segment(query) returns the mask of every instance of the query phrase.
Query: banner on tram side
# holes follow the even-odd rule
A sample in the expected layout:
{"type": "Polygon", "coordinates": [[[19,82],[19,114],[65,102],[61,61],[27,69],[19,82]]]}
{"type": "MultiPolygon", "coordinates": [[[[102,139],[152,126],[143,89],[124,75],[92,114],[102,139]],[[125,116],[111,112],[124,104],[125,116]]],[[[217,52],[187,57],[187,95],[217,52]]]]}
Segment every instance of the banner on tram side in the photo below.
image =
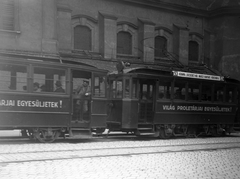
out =
{"type": "Polygon", "coordinates": [[[207,105],[191,104],[158,104],[157,107],[157,112],[196,112],[213,113],[232,113],[236,112],[236,108],[235,106],[219,105],[215,105],[211,104],[207,105]]]}
{"type": "Polygon", "coordinates": [[[44,96],[38,96],[40,97],[25,95],[0,95],[0,111],[37,111],[56,112],[60,112],[58,111],[64,112],[68,112],[69,110],[69,106],[70,102],[68,98],[63,98],[48,96],[50,97],[44,96]]]}
{"type": "Polygon", "coordinates": [[[173,72],[173,76],[188,78],[200,79],[207,80],[220,81],[224,81],[224,77],[222,76],[211,75],[203,74],[193,73],[178,71],[171,71],[173,72]]]}

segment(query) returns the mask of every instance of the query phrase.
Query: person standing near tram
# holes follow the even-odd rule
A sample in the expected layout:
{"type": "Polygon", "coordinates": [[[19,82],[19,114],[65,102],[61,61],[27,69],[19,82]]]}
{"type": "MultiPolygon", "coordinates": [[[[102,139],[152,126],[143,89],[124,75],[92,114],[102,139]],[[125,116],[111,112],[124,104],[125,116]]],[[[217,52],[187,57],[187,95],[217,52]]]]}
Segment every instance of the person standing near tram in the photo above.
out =
{"type": "Polygon", "coordinates": [[[87,80],[83,80],[83,84],[76,89],[76,94],[79,95],[78,99],[76,103],[77,105],[77,109],[80,115],[80,120],[83,120],[83,113],[87,112],[88,110],[88,102],[87,97],[89,93],[90,95],[91,89],[91,87],[89,85],[89,81],[87,80]]]}

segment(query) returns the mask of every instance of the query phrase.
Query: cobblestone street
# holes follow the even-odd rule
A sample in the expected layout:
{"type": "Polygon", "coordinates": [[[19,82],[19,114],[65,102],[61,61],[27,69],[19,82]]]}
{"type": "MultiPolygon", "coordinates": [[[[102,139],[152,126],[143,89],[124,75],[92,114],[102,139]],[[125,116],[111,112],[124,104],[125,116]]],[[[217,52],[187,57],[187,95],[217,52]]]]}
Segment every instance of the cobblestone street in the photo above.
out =
{"type": "Polygon", "coordinates": [[[169,178],[180,179],[187,178],[191,179],[196,178],[202,179],[204,178],[209,179],[214,178],[218,179],[222,178],[231,179],[236,179],[240,178],[240,166],[239,162],[240,158],[240,149],[236,150],[229,150],[209,152],[192,152],[157,154],[130,156],[126,157],[122,156],[114,157],[87,158],[81,159],[62,160],[52,161],[28,162],[22,163],[13,163],[6,165],[1,165],[0,174],[2,179],[27,178],[40,178],[44,179],[49,178],[94,178],[112,178],[116,179],[135,178],[157,178],[155,179],[164,178],[169,178]]]}
{"type": "Polygon", "coordinates": [[[239,162],[240,158],[239,154],[240,150],[223,150],[225,151],[203,152],[171,153],[165,154],[144,155],[125,157],[120,156],[118,157],[109,157],[91,158],[66,160],[33,162],[17,163],[13,163],[6,165],[1,165],[0,175],[2,179],[27,178],[83,178],[157,178],[177,178],[175,179],[188,178],[190,179],[195,178],[214,178],[218,179],[222,178],[231,179],[229,178],[236,179],[240,178],[240,171],[239,173],[240,166],[239,162]]]}
{"type": "Polygon", "coordinates": [[[240,149],[238,144],[240,140],[240,137],[228,137],[224,138],[208,138],[161,140],[133,140],[131,141],[114,139],[108,139],[83,143],[74,143],[68,142],[64,143],[44,144],[35,143],[15,144],[0,144],[0,175],[2,179],[48,178],[75,178],[87,178],[91,179],[96,178],[104,178],[123,179],[130,178],[163,179],[167,178],[176,179],[190,179],[194,178],[205,179],[236,179],[240,178],[240,149]],[[203,149],[223,147],[227,145],[231,148],[209,150],[201,150],[203,149]],[[141,149],[142,153],[138,153],[134,154],[133,150],[136,151],[141,149]],[[118,155],[120,150],[125,155],[118,155]],[[153,149],[158,152],[150,153],[153,149]],[[105,156],[100,154],[104,150],[105,156]],[[62,152],[60,156],[59,152],[62,152]]]}

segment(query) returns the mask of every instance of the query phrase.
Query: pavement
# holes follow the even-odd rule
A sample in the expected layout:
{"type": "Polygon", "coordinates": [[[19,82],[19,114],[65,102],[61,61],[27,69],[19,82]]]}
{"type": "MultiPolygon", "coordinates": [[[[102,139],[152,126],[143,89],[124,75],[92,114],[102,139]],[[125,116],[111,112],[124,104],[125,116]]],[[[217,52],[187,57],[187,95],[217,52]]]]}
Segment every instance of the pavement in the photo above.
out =
{"type": "Polygon", "coordinates": [[[223,150],[225,151],[184,153],[174,153],[142,155],[134,155],[127,157],[117,156],[119,157],[112,157],[90,158],[65,160],[51,161],[42,161],[19,163],[13,163],[6,165],[2,165],[0,168],[0,175],[2,179],[24,179],[28,178],[37,179],[56,179],[54,178],[61,179],[116,179],[239,179],[240,177],[239,150],[223,150]]]}
{"type": "MultiPolygon", "coordinates": [[[[240,143],[240,135],[235,137],[216,138],[179,139],[169,140],[136,140],[132,141],[126,140],[118,140],[107,142],[106,139],[102,142],[95,142],[90,139],[76,142],[71,142],[48,144],[33,143],[11,144],[0,144],[0,179],[92,179],[240,179],[240,148],[236,148],[220,150],[195,151],[174,151],[172,146],[177,145],[182,145],[187,149],[191,148],[183,145],[190,144],[202,144],[201,147],[206,148],[212,143],[220,143],[229,142],[240,143]],[[102,151],[101,157],[95,157],[101,153],[95,153],[94,149],[101,148],[116,148],[121,146],[127,148],[120,150],[108,150],[102,151]],[[158,149],[159,153],[149,153],[152,149],[145,146],[165,146],[163,153],[158,149]],[[121,153],[134,153],[128,147],[132,146],[141,147],[137,150],[146,154],[140,154],[135,150],[136,154],[126,155],[121,155],[121,153]],[[62,152],[57,152],[57,150],[62,150],[62,152]],[[29,152],[28,154],[23,152],[29,152]]],[[[20,130],[8,130],[4,131],[0,131],[0,138],[17,137],[21,136],[20,130]]],[[[118,132],[110,134],[122,134],[118,132]]],[[[181,150],[181,146],[177,148],[181,150]]]]}
{"type": "Polygon", "coordinates": [[[225,143],[227,142],[236,144],[240,143],[240,137],[228,137],[224,138],[208,138],[186,139],[162,140],[138,140],[126,141],[122,140],[93,142],[90,140],[81,140],[77,143],[60,143],[50,144],[30,143],[18,145],[16,144],[0,144],[0,179],[24,179],[28,178],[35,179],[73,179],[149,179],[236,179],[240,179],[240,148],[236,148],[220,150],[194,151],[190,151],[176,152],[172,150],[172,146],[183,146],[187,149],[189,144],[197,144],[201,147],[206,147],[216,143],[225,143]],[[164,145],[166,153],[146,153],[151,150],[147,146],[160,147],[161,149],[164,145]],[[119,147],[126,148],[124,152],[127,154],[128,152],[132,155],[116,155],[118,150],[113,151],[109,148],[117,148],[119,147]],[[92,155],[98,148],[101,149],[105,148],[106,155],[97,157],[92,155]],[[128,148],[131,147],[138,147],[146,154],[133,154],[128,148]],[[27,161],[29,156],[26,152],[31,152],[31,157],[37,159],[33,161],[27,161]],[[62,158],[71,151],[73,152],[71,158],[62,158]],[[84,151],[88,153],[88,156],[83,157],[84,151]],[[13,161],[13,158],[21,161],[8,162],[6,161],[13,161]],[[61,156],[57,151],[62,150],[61,156]],[[107,155],[111,153],[112,151],[114,155],[107,155]],[[25,159],[27,162],[20,162],[25,159]],[[38,160],[42,158],[44,160],[38,160]],[[46,160],[43,158],[49,158],[46,160]]]}

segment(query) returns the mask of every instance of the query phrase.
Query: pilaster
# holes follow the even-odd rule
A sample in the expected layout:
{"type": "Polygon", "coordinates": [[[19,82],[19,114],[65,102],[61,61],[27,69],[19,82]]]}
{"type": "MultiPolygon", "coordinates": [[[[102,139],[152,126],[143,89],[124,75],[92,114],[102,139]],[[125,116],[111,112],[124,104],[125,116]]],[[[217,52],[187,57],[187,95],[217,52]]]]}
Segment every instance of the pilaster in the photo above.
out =
{"type": "Polygon", "coordinates": [[[42,52],[47,53],[57,53],[57,48],[56,31],[56,4],[55,0],[42,0],[42,52]]]}
{"type": "Polygon", "coordinates": [[[117,17],[113,16],[113,15],[101,12],[99,12],[99,42],[100,48],[99,46],[100,52],[104,58],[109,59],[116,59],[116,51],[117,33],[117,17]]]}
{"type": "Polygon", "coordinates": [[[189,29],[185,27],[181,27],[174,25],[173,30],[173,51],[175,55],[179,57],[179,60],[182,64],[187,66],[189,62],[188,57],[189,38],[189,29]]]}
{"type": "Polygon", "coordinates": [[[139,55],[141,59],[145,62],[154,62],[154,47],[155,29],[155,24],[152,22],[148,20],[140,19],[138,19],[138,23],[139,29],[138,35],[139,55]]]}
{"type": "Polygon", "coordinates": [[[67,52],[72,50],[72,28],[71,15],[72,11],[67,2],[68,1],[64,1],[62,2],[58,1],[57,8],[57,35],[59,51],[63,51],[67,52]]]}

